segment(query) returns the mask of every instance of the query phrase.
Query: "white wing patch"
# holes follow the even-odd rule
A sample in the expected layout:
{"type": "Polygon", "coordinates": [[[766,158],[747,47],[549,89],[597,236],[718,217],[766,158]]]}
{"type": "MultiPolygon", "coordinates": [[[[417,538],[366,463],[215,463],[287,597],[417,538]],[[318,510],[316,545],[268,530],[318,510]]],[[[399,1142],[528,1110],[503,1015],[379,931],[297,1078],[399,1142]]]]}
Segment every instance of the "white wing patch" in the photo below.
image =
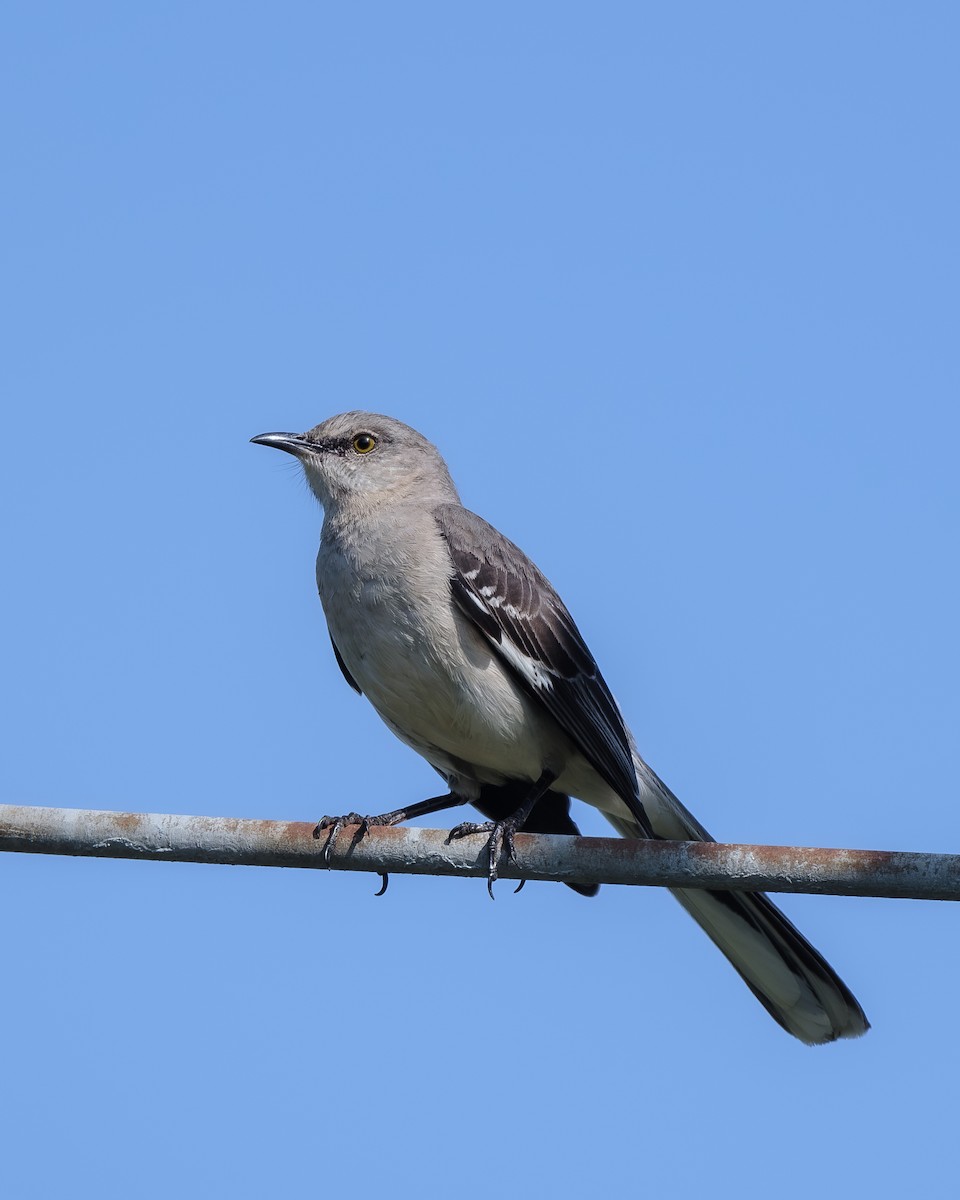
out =
{"type": "MultiPolygon", "coordinates": [[[[478,589],[478,593],[470,589],[466,593],[475,606],[481,611],[501,609],[513,620],[523,619],[524,614],[515,606],[505,601],[502,595],[497,594],[497,589],[492,585],[487,585],[478,589]]],[[[480,569],[464,574],[464,580],[474,581],[480,569]]]]}
{"type": "Polygon", "coordinates": [[[479,594],[486,602],[486,606],[491,610],[501,609],[513,620],[520,620],[524,618],[524,614],[514,605],[506,601],[502,595],[497,594],[496,588],[490,584],[479,588],[479,594]]]}
{"type": "Polygon", "coordinates": [[[531,687],[540,692],[552,692],[554,687],[554,675],[544,664],[521,651],[510,639],[505,637],[498,645],[498,649],[502,656],[526,681],[531,687]]]}

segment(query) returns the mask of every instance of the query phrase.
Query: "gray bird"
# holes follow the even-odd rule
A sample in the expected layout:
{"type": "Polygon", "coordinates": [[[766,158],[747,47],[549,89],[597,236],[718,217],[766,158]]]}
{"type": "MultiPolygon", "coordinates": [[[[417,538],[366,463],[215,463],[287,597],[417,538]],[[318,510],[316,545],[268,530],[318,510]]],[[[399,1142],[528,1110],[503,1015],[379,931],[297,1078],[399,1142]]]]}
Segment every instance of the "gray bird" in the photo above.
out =
{"type": "MultiPolygon", "coordinates": [[[[514,831],[577,832],[567,810],[570,795],[595,806],[624,838],[714,840],[643,760],[590,651],[554,587],[523,552],[484,520],[463,507],[446,465],[436,448],[414,429],[388,416],[351,411],[331,418],[302,434],[268,432],[251,440],[295,455],[324,511],[316,579],[337,661],[349,685],[367,697],[392,731],[427,760],[445,780],[450,793],[373,818],[351,814],[322,821],[334,839],[345,823],[386,824],[469,802],[492,820],[487,824],[463,823],[453,833],[489,832],[490,882],[503,849],[511,854],[514,831]]],[[[870,1027],[861,1007],[831,967],[765,895],[678,888],[672,893],[721,950],[774,1019],[808,1045],[861,1035],[870,1027]]]]}

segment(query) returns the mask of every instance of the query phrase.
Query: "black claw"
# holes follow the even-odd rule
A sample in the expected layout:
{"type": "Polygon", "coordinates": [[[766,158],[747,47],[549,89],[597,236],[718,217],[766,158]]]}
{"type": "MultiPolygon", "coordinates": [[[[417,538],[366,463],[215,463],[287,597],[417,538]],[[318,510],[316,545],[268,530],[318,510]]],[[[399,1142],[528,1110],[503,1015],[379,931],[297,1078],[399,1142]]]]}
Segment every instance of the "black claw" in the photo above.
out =
{"type": "Polygon", "coordinates": [[[463,822],[452,828],[449,832],[447,840],[458,839],[472,834],[481,833],[492,833],[495,828],[495,823],[491,821],[482,823],[470,822],[463,822]]]}
{"type": "Polygon", "coordinates": [[[387,890],[389,879],[389,875],[386,873],[381,873],[381,877],[382,883],[380,889],[375,894],[376,898],[384,895],[387,890]]]}
{"type": "Polygon", "coordinates": [[[521,879],[517,886],[514,890],[514,894],[518,894],[522,890],[525,885],[526,881],[525,879],[521,879]]]}
{"type": "Polygon", "coordinates": [[[516,827],[513,823],[508,823],[504,832],[504,841],[508,862],[514,863],[519,868],[520,864],[516,852],[514,838],[516,827]]]}
{"type": "Polygon", "coordinates": [[[487,888],[490,898],[494,900],[493,886],[498,876],[498,861],[500,849],[498,842],[502,842],[502,838],[498,837],[499,830],[496,825],[488,843],[488,871],[487,888]]]}
{"type": "Polygon", "coordinates": [[[329,827],[329,834],[323,850],[323,862],[329,867],[331,860],[333,850],[340,833],[345,825],[343,819],[335,819],[329,827]]]}

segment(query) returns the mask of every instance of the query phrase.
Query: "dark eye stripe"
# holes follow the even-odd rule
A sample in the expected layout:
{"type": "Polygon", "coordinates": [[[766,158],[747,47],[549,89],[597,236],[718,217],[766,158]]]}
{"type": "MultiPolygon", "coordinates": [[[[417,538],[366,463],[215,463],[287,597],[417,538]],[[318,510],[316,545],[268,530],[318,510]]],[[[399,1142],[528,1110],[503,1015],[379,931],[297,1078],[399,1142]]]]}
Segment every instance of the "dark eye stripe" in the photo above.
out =
{"type": "Polygon", "coordinates": [[[345,455],[349,446],[349,442],[343,439],[322,438],[324,439],[305,439],[309,445],[324,453],[335,453],[341,456],[345,455]]]}
{"type": "MultiPolygon", "coordinates": [[[[356,449],[354,445],[356,438],[338,437],[338,438],[304,439],[308,445],[324,453],[334,453],[340,456],[344,456],[350,451],[356,449]]],[[[373,444],[364,452],[368,453],[379,444],[378,439],[367,433],[366,435],[357,435],[357,437],[364,436],[370,438],[373,444]]]]}

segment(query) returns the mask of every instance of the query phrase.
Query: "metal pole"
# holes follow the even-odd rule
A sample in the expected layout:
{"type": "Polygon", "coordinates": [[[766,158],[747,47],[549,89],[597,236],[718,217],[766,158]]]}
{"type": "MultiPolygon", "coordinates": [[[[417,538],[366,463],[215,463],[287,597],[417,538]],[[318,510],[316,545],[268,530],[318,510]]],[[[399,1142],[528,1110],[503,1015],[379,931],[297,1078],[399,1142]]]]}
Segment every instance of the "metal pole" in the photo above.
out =
{"type": "MultiPolygon", "coordinates": [[[[951,900],[960,900],[960,855],[592,838],[518,835],[515,841],[520,864],[501,862],[501,876],[506,879],[552,880],[585,884],[600,883],[951,900]]],[[[212,817],[0,805],[0,851],[259,866],[322,868],[326,834],[316,840],[311,823],[212,817]]],[[[485,876],[482,834],[448,843],[446,831],[415,828],[377,828],[358,841],[356,826],[348,826],[341,834],[329,862],[330,869],[380,873],[485,876]]]]}

